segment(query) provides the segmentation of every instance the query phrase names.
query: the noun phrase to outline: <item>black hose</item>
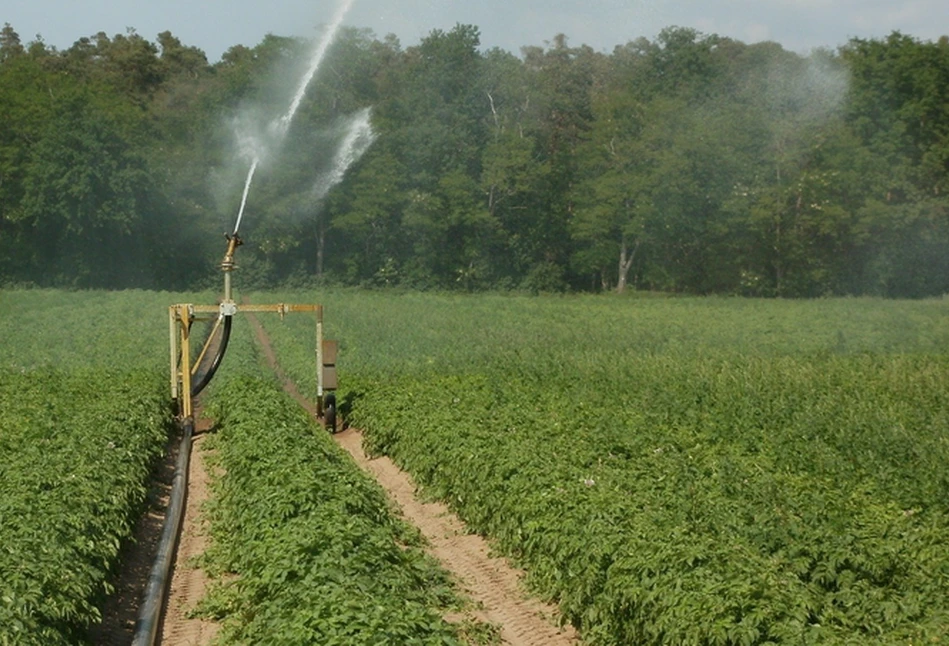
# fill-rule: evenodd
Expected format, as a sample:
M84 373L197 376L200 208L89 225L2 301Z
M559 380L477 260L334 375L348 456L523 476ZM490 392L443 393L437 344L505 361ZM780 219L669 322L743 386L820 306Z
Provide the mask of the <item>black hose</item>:
M224 318L224 324L222 332L222 337L219 346L212 362L205 372L196 381L192 383L191 392L191 397L196 397L207 385L213 377L220 365L227 348L232 324L232 316L226 315Z
M193 432L193 420L187 419L183 424L183 432L165 520L156 558L151 571L136 625L132 646L154 646L160 626L160 621L167 591L184 509Z

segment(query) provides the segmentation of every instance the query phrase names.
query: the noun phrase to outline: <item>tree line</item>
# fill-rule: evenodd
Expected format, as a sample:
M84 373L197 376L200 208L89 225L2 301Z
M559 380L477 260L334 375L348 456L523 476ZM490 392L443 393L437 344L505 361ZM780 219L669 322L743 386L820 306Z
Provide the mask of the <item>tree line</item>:
M924 41L896 32L883 39L853 39L837 49L799 55L770 42L752 44L676 26L603 52L569 44L565 35L515 53L481 47L478 27L460 24L448 31L434 30L413 46L354 27L341 31L307 93L282 146L262 161L248 197L240 280L257 286L314 284L393 285L419 289L638 290L801 297L841 294L919 297L949 292L949 40ZM85 287L182 289L217 283L214 267L224 253L221 233L233 227L248 166L239 135L263 127L286 110L313 43L269 34L255 47L236 45L211 65L202 51L163 31L154 43L135 33L84 37L62 52L37 39L25 45L9 23L0 33L0 283ZM375 139L363 156L342 161L339 152L356 114L369 108ZM327 179L345 165L347 172L330 188Z

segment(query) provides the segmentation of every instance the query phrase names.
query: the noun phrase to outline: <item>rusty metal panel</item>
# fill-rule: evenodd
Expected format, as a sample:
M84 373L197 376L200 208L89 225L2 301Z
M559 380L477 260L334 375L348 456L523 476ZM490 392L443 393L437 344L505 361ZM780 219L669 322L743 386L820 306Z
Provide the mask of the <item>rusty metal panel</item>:
M337 390L337 370L335 366L329 365L325 365L322 367L323 381L323 388L327 390Z
M337 341L324 339L322 342L323 353L322 362L324 366L329 366L337 364L338 345Z

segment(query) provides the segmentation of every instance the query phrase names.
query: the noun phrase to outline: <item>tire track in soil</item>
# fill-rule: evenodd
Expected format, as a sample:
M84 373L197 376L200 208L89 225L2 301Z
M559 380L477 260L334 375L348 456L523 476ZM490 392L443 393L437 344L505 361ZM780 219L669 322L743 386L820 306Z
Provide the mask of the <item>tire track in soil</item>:
M333 436L336 442L349 453L357 464L376 479L399 508L407 521L417 526L429 543L428 551L458 580L466 593L479 605L476 618L499 626L502 643L512 646L578 646L577 632L569 625L559 629L556 624L557 610L555 606L527 597L522 586L523 572L511 566L505 559L491 556L487 542L480 535L468 533L464 523L442 502L422 502L416 494L416 487L410 475L403 471L387 456L371 458L362 450L362 431L350 428ZM279 366L269 338L257 319L251 314L247 314L264 357L287 392L312 415L316 415L316 406L304 397Z

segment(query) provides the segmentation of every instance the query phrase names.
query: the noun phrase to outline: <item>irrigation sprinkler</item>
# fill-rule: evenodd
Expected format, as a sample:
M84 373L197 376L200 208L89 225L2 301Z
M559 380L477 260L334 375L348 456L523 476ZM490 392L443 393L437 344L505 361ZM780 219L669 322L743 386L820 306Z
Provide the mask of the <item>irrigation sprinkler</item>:
M324 36L311 54L309 65L298 86L286 114L270 123L270 142L255 142L251 163L245 182L238 214L233 233L225 236L229 244L220 268L224 273L224 295L219 305L178 304L169 307L170 373L172 398L177 402L179 418L184 422L193 420L193 400L212 379L227 349L233 317L240 313L277 313L282 317L291 312L310 312L315 314L317 374L317 414L330 431L336 429L336 342L323 339L322 305L303 305L277 304L271 305L251 305L235 303L232 294L231 275L235 268L234 256L242 241L238 235L253 177L264 154L270 146L278 147L285 137L310 83L317 72L353 0L342 0ZM348 137L335 164L330 184L340 181L345 170L365 149L372 139L368 121L368 111L364 111ZM197 321L214 321L196 361L191 362L192 328Z
M169 307L170 381L172 399L176 402L182 437L168 508L156 559L152 567L134 631L132 646L153 646L158 638L161 614L170 581L173 556L182 521L192 438L194 430L194 398L208 385L221 363L228 346L234 316L241 313L277 313L283 318L286 314L300 312L314 314L317 370L317 415L332 433L336 428L336 342L323 338L322 304L239 304L234 301L232 290L232 273L237 267L234 260L237 248L243 244L235 226L234 234L226 235L227 249L220 267L224 274L224 295L218 305L178 304ZM198 321L212 322L211 328L203 344L192 344L192 334ZM201 349L196 359L192 362L191 351L200 345Z
M237 314L276 313L282 318L289 313L313 313L315 320L315 330L317 373L317 415L330 432L336 431L336 367L337 343L323 338L323 306L318 304L238 304L232 297L232 273L237 267L234 260L237 248L243 244L235 226L234 234L226 235L227 249L220 266L224 276L223 297L218 305L178 304L169 307L170 374L171 397L176 402L182 438L166 517L156 559L152 567L134 631L132 646L154 646L158 637L161 615L170 581L173 556L182 521L192 438L194 430L194 399L210 382L221 363L228 346L233 320ZM210 331L203 343L191 343L196 322L211 322ZM192 348L202 347L192 362Z
M317 415L331 433L336 427L336 410L335 391L337 387L336 365L337 343L323 338L323 306L318 304L238 304L232 297L232 273L237 267L234 260L237 248L244 243L236 232L226 236L227 249L220 266L224 276L223 297L218 305L178 304L169 307L170 385L172 399L176 402L179 419L182 423L193 422L194 408L193 400L210 382L220 365L227 349L234 316L243 313L276 313L282 318L289 313L313 313L315 320L315 348L317 371ZM210 331L203 343L192 341L197 322L211 323ZM192 353L200 344L200 351L193 361Z
M169 306L170 390L178 411L178 418L183 434L171 495L172 502L165 520L158 556L155 560L136 624L133 646L153 646L158 636L160 618L169 582L173 554L181 524L194 422L194 399L210 382L220 365L227 349L234 317L238 314L277 313L281 318L290 313L313 313L315 320L315 336L317 371L317 416L331 433L336 430L336 341L323 339L323 306L318 304L239 304L233 299L232 274L237 267L233 258L242 241L238 234L252 182L263 152L268 150L255 149L244 186L239 210L233 233L225 236L227 247L221 266L224 276L223 296L218 305L178 304ZM278 146L284 137L309 85L353 0L342 0L328 31L311 57L310 64L285 115L272 123L272 145ZM372 134L368 122L368 111L364 111L353 124L334 163L333 173L324 186L324 191L341 179L347 167L371 144ZM191 342L197 322L210 322L210 330L204 342ZM192 362L192 349L201 346L196 359Z

